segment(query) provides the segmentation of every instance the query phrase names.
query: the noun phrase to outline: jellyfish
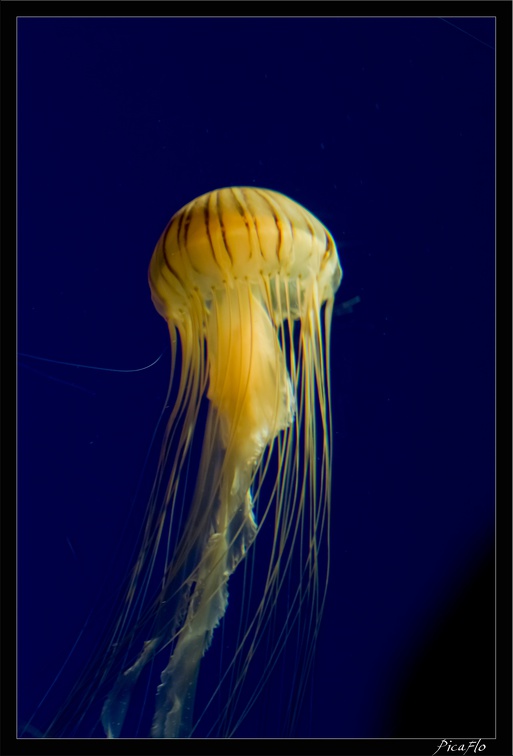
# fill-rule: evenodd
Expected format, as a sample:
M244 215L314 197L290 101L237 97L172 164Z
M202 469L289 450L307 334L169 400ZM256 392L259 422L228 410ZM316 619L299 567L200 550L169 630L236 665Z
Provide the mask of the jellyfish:
M251 187L231 187L209 192L187 204L172 217L157 244L148 269L152 303L167 323L170 337L171 375L166 403L170 409L136 563L130 575L124 607L111 642L112 656L119 664L100 716L107 738L121 737L133 690L144 668L165 656L156 694L150 736L158 738L191 737L214 698L224 697L216 715L230 736L263 690L283 650L294 636L301 664L292 686L298 699L304 695L326 596L329 562L330 493L332 458L332 436L329 345L334 296L343 277L335 242L323 224L302 206L276 191ZM208 701L194 711L201 663L228 608L230 582L239 565L250 563L242 592L231 609L242 617L230 654ZM263 554L257 553L260 532L266 529L273 538ZM240 694L252 665L251 692L245 699ZM195 447L199 450L199 464L190 461Z

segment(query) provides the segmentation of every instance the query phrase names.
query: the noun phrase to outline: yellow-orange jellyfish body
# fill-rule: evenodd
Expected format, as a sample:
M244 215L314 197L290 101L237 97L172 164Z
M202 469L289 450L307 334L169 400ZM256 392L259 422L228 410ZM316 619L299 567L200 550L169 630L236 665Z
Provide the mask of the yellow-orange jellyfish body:
M157 690L152 737L190 737L201 714L193 710L200 662L227 607L229 576L258 542L258 531L265 526L274 530L274 542L265 564L255 563L265 577L260 599L241 630L230 664L232 691L222 706L234 705L257 646L268 629L277 603L286 601L289 626L302 617L301 641L307 650L303 673L294 685L303 688L312 657L324 601L329 559L324 559L320 575L318 554L329 546L331 442L329 343L334 296L343 276L334 241L328 230L305 208L276 191L236 186L211 192L192 201L173 216L157 244L148 271L153 304L168 323L171 341L172 376L176 397L169 418L140 554L130 582L129 607L165 544L164 574L154 601L152 632L136 659L119 676L103 708L102 722L108 737L120 736L133 685L146 664L166 645L170 656ZM196 434L204 434L195 487L183 524L179 524L184 472ZM274 631L277 645L261 672L262 686L290 633ZM200 406L207 402L206 418L201 422Z

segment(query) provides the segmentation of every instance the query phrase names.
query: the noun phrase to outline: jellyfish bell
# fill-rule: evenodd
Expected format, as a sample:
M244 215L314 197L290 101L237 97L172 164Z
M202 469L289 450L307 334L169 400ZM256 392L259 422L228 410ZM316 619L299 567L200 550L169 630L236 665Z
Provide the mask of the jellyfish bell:
M232 187L210 192L185 205L172 218L157 243L148 269L152 301L169 326L172 370L166 404L172 400L137 559L129 579L124 607L111 638L99 684L110 687L100 718L107 737L123 736L126 716L132 717L131 697L143 670L158 661L161 672L154 699L151 736L162 738L235 734L273 674L279 657L290 645L298 666L291 687L290 730L306 690L326 594L328 576L331 466L330 329L334 299L342 274L334 239L321 222L302 206L278 192L250 187ZM200 670L202 660L227 612L241 619L215 680L209 667L208 695L200 696L204 684ZM228 604L230 584L243 570L243 587ZM271 542L260 550L263 530L271 534ZM191 468L191 459L200 450L199 463Z

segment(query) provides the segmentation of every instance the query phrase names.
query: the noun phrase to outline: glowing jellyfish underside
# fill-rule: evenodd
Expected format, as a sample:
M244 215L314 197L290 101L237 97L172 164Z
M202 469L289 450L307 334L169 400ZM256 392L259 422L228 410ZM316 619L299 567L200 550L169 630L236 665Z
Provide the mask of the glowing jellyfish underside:
M328 230L302 206L275 191L237 186L210 192L191 202L174 215L157 244L148 270L153 304L167 322L171 339L171 389L177 395L168 421L139 556L131 578L124 612L116 634L121 639L140 595L149 592L149 578L157 563L163 564L162 576L152 600L146 641L121 670L103 707L102 723L108 737L120 737L134 686L144 667L165 647L167 664L160 677L151 732L152 737L188 737L195 734L195 724L203 714L193 710L200 663L227 608L229 577L258 541L258 531L265 526L273 531L274 541L263 565L256 560L260 596L251 600L251 609L233 606L244 618L235 648L217 689L219 696L228 675L231 687L219 711L236 707L240 689L263 638L273 626L274 647L260 664L260 681L238 716L239 720L261 691L296 623L300 622L301 670L294 684L298 698L303 694L314 651L325 596L328 568L331 443L329 343L334 296L343 276L335 244ZM183 478L194 437L204 434L195 487L183 520ZM276 628L275 613L277 606L286 606L285 620ZM202 424L200 405L209 407ZM237 718L224 730L236 731Z

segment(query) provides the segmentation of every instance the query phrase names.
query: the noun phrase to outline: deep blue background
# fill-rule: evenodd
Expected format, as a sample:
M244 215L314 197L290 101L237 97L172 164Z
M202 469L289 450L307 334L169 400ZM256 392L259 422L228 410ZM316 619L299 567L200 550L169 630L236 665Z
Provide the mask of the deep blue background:
M153 248L170 216L191 198L222 185L253 185L277 189L302 203L328 226L337 242L345 276L336 301L362 298L352 314L334 317L332 345L332 379L334 402L333 551L331 581L315 667L315 695L301 726L315 737L470 736L493 733L493 649L489 643L493 600L489 568L494 526L494 20L490 19L138 19L19 19L19 352L58 360L114 368L143 367L165 352L157 366L141 373L96 372L21 359L19 370L19 715L28 721L65 660L101 589L115 591L120 578L111 562L133 499L143 509L137 486L166 390L169 367L166 326L151 304L145 273ZM31 723L43 730L82 667L102 623L92 618L67 666ZM459 662L455 695L447 698L447 678ZM459 626L458 619L469 604L473 616ZM426 679L438 684L435 697L428 696ZM471 692L470 667L482 683ZM133 547L135 533L127 532L123 542Z

